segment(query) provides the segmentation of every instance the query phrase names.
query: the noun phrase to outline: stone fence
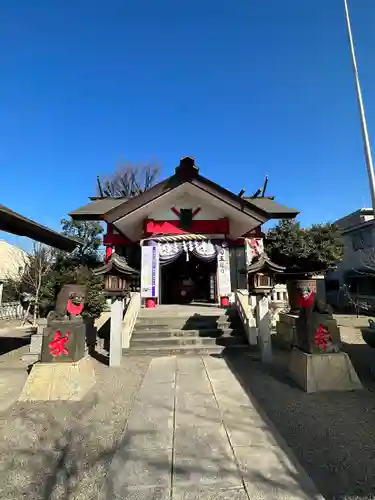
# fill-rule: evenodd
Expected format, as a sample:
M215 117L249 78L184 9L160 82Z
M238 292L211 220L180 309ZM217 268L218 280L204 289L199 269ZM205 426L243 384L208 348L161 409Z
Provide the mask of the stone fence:
M0 319L9 321L10 320L20 320L23 318L24 314L24 310L22 306L19 302L9 302L5 303L0 304Z
M239 315L245 331L247 339L250 345L257 345L258 339L257 340L258 334L256 324L256 320L253 314L252 308L249 303L249 296L247 290L236 290L235 295L235 299L237 311Z

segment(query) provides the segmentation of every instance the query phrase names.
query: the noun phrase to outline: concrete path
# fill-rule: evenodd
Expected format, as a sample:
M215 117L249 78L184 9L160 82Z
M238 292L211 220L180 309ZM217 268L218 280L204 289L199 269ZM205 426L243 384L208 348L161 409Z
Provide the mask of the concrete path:
M155 500L175 500L214 499L218 500L277 499L312 499L321 498L309 478L296 462L269 422L260 415L223 359L210 357L165 357L152 360L133 407L122 441L112 460L105 483L101 491L100 499Z

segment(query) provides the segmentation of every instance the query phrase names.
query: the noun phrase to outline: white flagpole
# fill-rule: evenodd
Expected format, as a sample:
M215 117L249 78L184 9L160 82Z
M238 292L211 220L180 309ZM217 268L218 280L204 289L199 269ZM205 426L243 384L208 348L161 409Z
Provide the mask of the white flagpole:
M348 5L347 0L344 0L344 4L345 8L348 36L352 60L354 76L355 80L359 110L360 114L362 133L364 145L365 157L368 173L373 212L375 216L375 178L370 144L364 107L357 65L350 20Z

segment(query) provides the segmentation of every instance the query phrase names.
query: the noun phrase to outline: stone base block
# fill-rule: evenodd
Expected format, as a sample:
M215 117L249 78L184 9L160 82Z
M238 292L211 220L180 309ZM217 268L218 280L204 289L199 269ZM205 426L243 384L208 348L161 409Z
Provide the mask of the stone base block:
M327 354L309 354L297 349L293 349L289 365L289 372L293 379L303 388L305 392L310 393L325 391L345 391L363 389L362 385L347 354L343 352Z
M298 315L287 313L279 313L279 321L286 324L290 325L290 326L294 327L297 319L298 319Z
M41 333L35 333L31 336L30 341L30 343L29 352L23 354L22 359L23 362L30 364L35 363L35 362L40 360L40 357L42 348L43 334Z
M277 340L280 347L284 349L291 350L295 342L295 318L297 317L284 313L280 313L278 322L276 324Z
M95 374L91 358L86 356L77 362L65 363L38 363L34 365L19 398L19 401L55 401L59 400L74 401L80 401L95 384Z

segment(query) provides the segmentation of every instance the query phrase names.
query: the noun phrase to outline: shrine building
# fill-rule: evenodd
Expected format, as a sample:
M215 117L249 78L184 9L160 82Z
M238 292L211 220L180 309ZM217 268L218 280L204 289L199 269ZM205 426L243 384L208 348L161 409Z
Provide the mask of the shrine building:
M299 212L275 201L273 197L267 197L260 189L252 197L245 197L243 190L237 195L201 175L192 157L186 157L181 160L174 174L137 196L129 199L122 197L92 197L90 202L69 214L74 220L101 221L106 223L107 230L103 240L106 250L106 260L105 269L115 269L117 276L130 276L139 271L141 296L146 307L154 307L160 304L174 304L191 302L219 304L225 308L233 299L233 293L236 289L247 288L247 277L246 270L255 255L262 253L263 240L262 225L271 219L286 219L295 218Z

